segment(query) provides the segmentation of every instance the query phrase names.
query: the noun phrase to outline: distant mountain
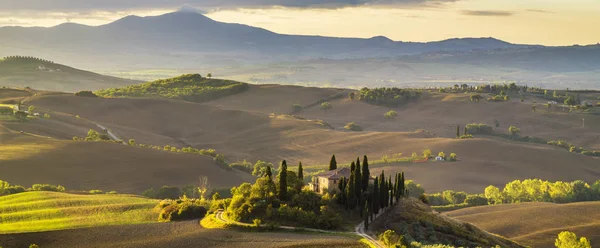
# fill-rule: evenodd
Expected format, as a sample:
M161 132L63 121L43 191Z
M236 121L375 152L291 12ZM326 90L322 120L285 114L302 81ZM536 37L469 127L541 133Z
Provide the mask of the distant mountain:
M461 51L518 48L524 48L532 46L513 44L491 38L477 38L455 39L425 43L393 41L388 38L380 36L367 39L357 38L339 38L316 36L288 35L279 34L260 28L239 24L217 22L201 14L188 11L181 11L158 16L144 17L128 16L114 22L100 26L90 26L68 23L48 28L0 27L0 56L4 56L17 54L51 58L76 64L83 67L98 70L132 69L164 67L184 68L220 65L238 65L250 62L296 61L300 60L324 58L335 59L389 57L444 51Z

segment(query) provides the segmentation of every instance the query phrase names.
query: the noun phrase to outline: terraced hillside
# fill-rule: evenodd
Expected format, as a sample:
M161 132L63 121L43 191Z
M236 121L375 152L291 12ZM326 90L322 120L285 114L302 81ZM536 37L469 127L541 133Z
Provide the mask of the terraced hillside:
M495 205L468 208L444 213L444 215L463 221L471 223L487 231L495 233L532 247L554 247L554 240L561 231L567 230L588 238L593 246L600 244L600 202L579 202L577 203L562 204L542 203L530 203Z

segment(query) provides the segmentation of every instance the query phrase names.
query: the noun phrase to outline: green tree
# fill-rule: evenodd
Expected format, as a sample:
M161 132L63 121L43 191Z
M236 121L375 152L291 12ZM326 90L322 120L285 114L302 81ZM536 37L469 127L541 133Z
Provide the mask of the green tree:
M212 73L208 73L206 77L208 78L212 78Z
M385 195L387 194L387 190L385 176L384 171L382 171L380 176L379 185L379 205L380 209L383 209L386 205L386 199Z
M272 163L268 163L264 161L259 160L254 164L253 168L252 175L259 177L261 177L265 176L267 172L267 168L271 168L272 170L273 165Z
M324 110L331 110L333 106L332 105L331 103L327 102L323 102L320 106L321 109Z
M131 146L135 146L136 144L135 140L133 139L129 139L128 144Z
M379 188L379 182L378 177L375 177L374 182L372 194L372 211L374 214L378 214L379 213L380 205L379 201L380 197Z
M590 248L592 247L589 240L587 238L583 237L581 237L578 241L576 234L573 233L568 231L564 231L560 233L555 241L555 246L558 248Z
M365 192L367 191L370 180L370 172L369 168L368 159L366 155L365 154L363 158L362 175L362 181L361 185L362 185L363 192Z
M574 98L570 96L564 101L564 104L571 106L576 105L576 102Z
M362 196L362 180L363 180L362 176L360 163L358 163L354 173L355 173L355 194L358 200L359 198L359 201ZM359 207L360 209L360 206Z
M297 189L299 192L301 191L304 184L304 180L303 167L301 162L299 162L298 173L298 179L300 183L298 184Z
M451 153L449 159L451 161L457 161L457 154L455 153Z
M370 213L369 215L369 210L368 205L369 207L368 201L365 201L364 207L363 210L365 214L364 215L364 229L367 230L368 230L369 224L369 219Z
M355 93L354 92L350 92L348 95L348 96L350 100L354 100L355 98Z
M356 175L354 170L353 170L348 181L348 186L346 187L347 203L348 209L353 210L356 206L356 190L355 177Z
M391 110L387 112L384 115L385 118L388 119L395 119L397 116L398 115L396 111L395 110Z
M281 201L286 201L287 199L287 164L286 160L283 160L281 164L279 175L279 192L278 196Z
M489 186L484 189L484 194L485 198L487 198L489 204L502 204L504 200L503 194L500 192L499 188L496 187L492 185Z
M329 168L330 172L332 170L336 170L337 168L337 162L335 156L336 155L332 155L332 157L329 164Z
M30 105L28 108L28 111L29 115L33 115L35 110L35 106L34 105Z
M438 156L444 158L442 159L446 160L446 154L442 151L438 153Z
M456 130L456 137L459 138L460 136L460 125L457 125Z
M520 132L520 129L514 126L510 126L508 130L511 136L514 137L518 136Z
M429 159L432 155L432 151L429 149L425 149L423 152L423 158Z

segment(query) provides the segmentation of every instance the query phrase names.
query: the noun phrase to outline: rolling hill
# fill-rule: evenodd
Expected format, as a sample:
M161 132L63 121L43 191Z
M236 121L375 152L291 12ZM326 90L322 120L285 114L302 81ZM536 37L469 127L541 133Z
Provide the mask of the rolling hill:
M23 185L27 186L37 183L60 184L71 190L87 190L98 189L107 191L115 190L121 193L134 193L138 194L151 187L160 187L164 185L182 186L196 184L201 176L207 176L212 186L216 188L227 188L238 185L243 182L251 180L251 176L242 172L229 171L215 164L211 157L188 154L168 152L145 148L131 147L112 143L96 142L81 142L58 140L14 132L0 126L0 174L2 179L16 185Z
M468 208L445 213L444 215L463 221L471 223L485 230L496 233L526 245L534 247L554 247L554 240L560 232L566 230L574 232L579 236L587 237L593 245L600 243L600 223L597 221L600 217L600 203L596 202L580 202L578 203L561 204L543 203L526 203L516 204L494 205Z
M315 107L306 109L300 115L308 118L269 114L278 111L290 111L292 104L309 104L339 91L330 89L302 88L287 86L251 86L248 91L201 104L167 99L121 98L110 99L77 97L72 95L44 95L33 97L27 103L68 116L73 121L75 115L80 115L82 120L89 120L106 126L126 140L133 138L139 144L186 146L204 149L212 148L225 154L227 162L264 160L276 164L285 158L291 165L301 161L310 170L324 169L332 154L336 154L340 162L346 162L366 154L374 161L385 155L419 153L428 148L436 152L457 153L460 161L455 163L409 164L404 163L377 165L374 169L389 172L405 170L430 193L448 189L479 193L490 184L501 186L515 179L538 178L549 180L578 180L595 181L599 175L597 170L598 158L571 153L563 149L546 145L515 142L483 136L468 140L453 139L457 123L480 122L493 123L493 118L500 118L502 126L517 125L524 135L530 132L547 139L573 134L568 141L593 148L599 145L590 135L598 127L590 126L583 129L560 129L561 125L576 125L577 117L559 112L531 112L530 104L517 102L501 103L472 103L463 101L462 95L432 95L398 109L399 117L393 121L384 120L383 115L388 109L356 101L332 100L333 108L326 112ZM53 131L41 121L11 124L13 129L21 128L33 133L43 133L51 137ZM76 128L61 128L57 117L55 128L68 137L85 135L88 126ZM340 127L349 121L355 121L365 128L366 132L350 132ZM317 121L322 118L336 129L331 130ZM413 131L419 128L424 128L432 131ZM495 113L500 116L490 116L490 110ZM72 121L70 125L82 125Z
M97 226L151 223L156 221L158 213L152 212L158 201L130 195L81 195L51 192L28 192L0 197L0 234L38 232L81 228Z
M501 237L486 232L468 223L461 222L432 211L430 207L414 198L404 198L390 210L386 212L380 217L374 220L370 228L370 232L383 232L387 230L394 230L397 234L404 235L405 242L409 244L415 240L427 244L439 244L452 245L458 247L494 247L497 245L501 247L523 247L522 245Z
M197 221L192 221L116 226L87 228L82 229L35 233L0 235L0 244L7 248L26 247L33 243L37 244L41 247L57 248L68 247L76 247L105 248L109 247L120 248L151 248L174 247L198 247L237 248L256 247L275 248L294 247L301 248L324 247L336 247L361 248L366 247L353 236L330 235L305 233L267 232L244 232L222 229L205 229L200 226Z
M51 61L30 57L8 57L0 60L0 86L11 87L29 87L40 90L60 91L73 92L83 90L98 89L110 87L118 87L137 83L138 81L106 76L78 69L55 63Z

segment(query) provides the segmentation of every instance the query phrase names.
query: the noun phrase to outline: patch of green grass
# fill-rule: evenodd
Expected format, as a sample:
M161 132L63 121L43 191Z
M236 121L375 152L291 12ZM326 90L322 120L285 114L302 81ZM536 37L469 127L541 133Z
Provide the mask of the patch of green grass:
M69 229L98 226L148 223L156 221L157 215L153 210L158 201L130 195L82 195L52 192L27 192L24 193L0 197L0 233L11 233L34 232Z

